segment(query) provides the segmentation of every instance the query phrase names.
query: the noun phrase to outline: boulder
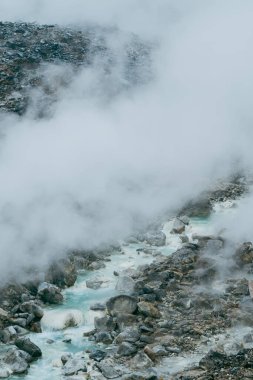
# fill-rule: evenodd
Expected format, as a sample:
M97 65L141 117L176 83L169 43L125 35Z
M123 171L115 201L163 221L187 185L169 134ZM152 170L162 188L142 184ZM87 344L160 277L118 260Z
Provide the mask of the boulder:
M113 340L111 334L107 331L100 331L94 335L95 337L95 339L96 343L111 344Z
M96 367L100 370L104 377L105 377L108 379L115 379L119 377L123 374L122 368L116 365L113 359L109 358L107 359L105 359L98 363L96 363Z
M44 282L40 284L38 288L38 295L43 302L51 304L57 304L62 302L63 301L63 297L59 288L55 285L45 282Z
M126 295L121 295L110 298L107 302L106 305L108 313L113 316L117 315L117 313L123 313L132 314L136 311L137 307L137 302L136 298Z
M177 217L174 221L173 226L171 232L172 233L176 234L180 234L184 232L185 230L185 223L184 223L178 218Z
M140 334L137 328L133 328L129 327L130 328L127 328L122 332L115 338L115 343L119 344L123 342L127 342L134 343L140 338Z
M55 285L61 288L65 288L68 287L73 286L77 278L77 272L75 264L69 258L65 259L63 259L53 263L47 272L46 277L46 281Z
M153 361L143 352L139 352L132 358L129 364L131 369L137 370L141 370L149 368L153 366Z
M95 317L94 320L94 325L96 330L101 331L111 331L115 329L116 327L116 323L112 317L105 315L107 316L99 317Z
M166 235L161 231L150 231L152 232L147 232L144 236L144 240L149 244L153 246L159 246L157 247L164 246L166 243Z
M104 359L107 355L106 351L100 349L96 349L90 353L89 358L95 360L97 362L99 362Z
M121 357L124 356L130 356L136 353L137 351L137 347L134 345L128 342L122 342L118 348L117 354Z
M20 337L16 339L15 344L19 349L26 352L34 359L38 358L42 356L42 353L39 347L35 344L27 337Z
M252 264L253 262L253 246L251 242L245 242L237 249L234 255L235 260L237 264L241 267L242 267L248 264Z
M147 317L155 318L159 318L161 317L161 313L159 311L153 304L149 302L142 301L138 303L138 309L139 313L140 313Z
M63 374L66 376L70 376L78 374L80 372L87 372L87 368L85 362L86 361L82 358L72 358L68 360L64 366L63 370Z
M133 293L135 285L135 281L129 276L122 276L121 278L120 276L117 282L116 287L115 289L119 292L121 292L129 294Z
M26 372L29 366L29 362L31 361L31 356L27 353L21 350L15 349L17 348L12 348L5 353L3 358L2 360L5 365L9 369L15 374L22 374Z
M103 281L96 279L90 279L92 280L87 280L86 283L86 287L91 289L96 290L100 288L103 282Z
M19 308L22 312L32 314L38 319L40 319L43 317L44 313L43 309L33 301L27 301L29 302L25 302L20 305Z

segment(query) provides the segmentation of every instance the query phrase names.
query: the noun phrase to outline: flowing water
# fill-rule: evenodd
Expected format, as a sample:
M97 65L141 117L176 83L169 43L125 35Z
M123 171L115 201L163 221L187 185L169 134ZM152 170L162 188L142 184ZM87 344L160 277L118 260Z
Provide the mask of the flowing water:
M94 348L94 342L90 341L85 337L83 337L83 332L94 329L94 317L103 315L103 312L90 310L90 306L95 303L103 303L109 298L117 294L115 287L118 277L113 274L115 270L121 274L130 272L137 269L139 266L148 264L155 260L159 260L159 256L147 254L136 250L146 247L145 243L133 244L127 245L122 243L122 253L116 252L111 252L110 261L106 262L106 267L95 271L80 271L76 282L74 286L64 291L64 303L60 305L47 307L42 321L42 328L43 332L40 334L28 334L32 341L40 347L43 353L43 357L31 365L29 372L25 377L28 380L40 379L42 380L61 379L61 355L67 352L75 353L84 351L88 349ZM213 233L213 222L212 218L192 218L185 231L191 242L193 233L209 235ZM191 356L175 358L169 358L164 362L167 369L170 368L172 372L182 369L190 363L198 361L203 354L212 343L210 340L210 344L200 348L200 352ZM163 230L167 236L166 246L162 247L152 247L155 251L160 252L164 255L169 255L181 246L181 241L178 235L169 233L173 225L173 220L165 223ZM101 288L94 290L86 287L86 280L97 279L103 281ZM216 214L224 212L235 212L228 205L221 206L216 205L215 210ZM69 317L73 317L77 323L77 327L63 328L64 324ZM20 379L20 376L13 376L9 378L13 380ZM68 343L63 341L65 340L72 340Z

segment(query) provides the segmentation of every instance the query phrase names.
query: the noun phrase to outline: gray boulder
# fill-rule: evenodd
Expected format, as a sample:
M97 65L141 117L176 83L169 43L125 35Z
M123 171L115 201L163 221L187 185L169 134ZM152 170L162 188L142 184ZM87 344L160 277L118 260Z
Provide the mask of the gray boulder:
M101 331L110 331L115 329L116 328L116 324L112 317L108 316L105 316L101 317L95 317L94 320L94 325L96 330Z
M57 304L62 302L63 301L63 297L59 288L55 285L45 282L44 282L40 284L38 288L38 295L43 302L53 304Z
M87 280L86 283L86 287L91 289L96 290L100 288L103 282L103 281L96 279L90 279L92 280Z
M130 294L133 293L135 285L135 281L129 276L121 276L123 277L119 277L118 282L117 280L116 288L115 288L117 291Z
M136 298L126 295L121 295L110 298L107 302L106 305L109 314L113 316L117 315L117 313L123 313L132 314L136 311L137 307L137 302Z
M27 353L21 350L19 350L15 348L8 350L5 354L3 359L2 360L5 366L11 370L14 374L21 374L26 372L29 366L29 362L31 362L31 356Z
M123 342L127 342L134 343L139 340L140 336L140 334L137 328L129 328L131 327L127 328L122 332L115 338L115 343L119 344Z
M43 309L33 301L29 301L21 304L20 307L19 307L22 312L32 314L37 318L40 319L43 317L44 313Z
M87 372L87 368L85 362L86 361L82 358L71 358L73 359L69 359L64 366L63 370L63 374L66 376L70 376L78 374L80 372Z
M132 344L128 342L122 342L119 347L117 353L120 356L130 356L136 353L137 351L137 347Z
M184 232L185 230L185 223L178 218L177 217L174 221L173 226L171 232L171 233L180 234Z

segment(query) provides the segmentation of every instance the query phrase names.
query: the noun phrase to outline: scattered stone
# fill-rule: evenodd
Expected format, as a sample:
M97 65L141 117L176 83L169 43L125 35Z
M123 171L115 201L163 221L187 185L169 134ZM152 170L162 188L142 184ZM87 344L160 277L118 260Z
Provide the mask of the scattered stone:
M78 374L80 372L87 372L87 368L84 359L80 358L70 358L65 364L63 370L63 374L66 376L70 376Z
M138 303L138 309L139 313L140 313L148 317L155 318L159 318L161 317L161 313L159 311L153 304L148 302L143 301Z
M132 314L136 311L137 307L137 302L136 298L126 295L118 295L120 296L113 297L108 300L106 304L107 310L109 314L113 316L117 315L117 313L123 313Z
M117 353L120 356L130 356L136 353L137 351L137 347L134 345L128 342L122 342L119 347Z

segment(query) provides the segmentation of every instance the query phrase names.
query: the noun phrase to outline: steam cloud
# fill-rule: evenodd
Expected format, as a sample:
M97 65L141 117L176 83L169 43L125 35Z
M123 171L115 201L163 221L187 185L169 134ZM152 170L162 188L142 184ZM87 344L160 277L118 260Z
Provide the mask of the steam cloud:
M196 194L214 180L232 172L236 161L247 170L252 170L252 152L253 52L252 48L253 30L252 19L253 5L252 1L151 1L111 0L106 2L90 0L55 1L43 0L0 0L0 14L3 21L35 21L41 23L56 23L81 27L89 25L115 26L122 31L122 42L130 32L153 45L151 79L144 85L118 92L117 96L111 97L111 85L123 86L120 34L107 42L119 57L118 64L107 83L101 72L99 62L72 77L70 86L59 94L59 99L50 118L37 120L31 109L23 118L1 115L0 170L0 273L3 280L30 264L44 266L54 257L59 257L72 248L90 248L125 237L135 229L137 225L165 210L174 209L189 197ZM45 73L54 77L56 68L51 65Z

